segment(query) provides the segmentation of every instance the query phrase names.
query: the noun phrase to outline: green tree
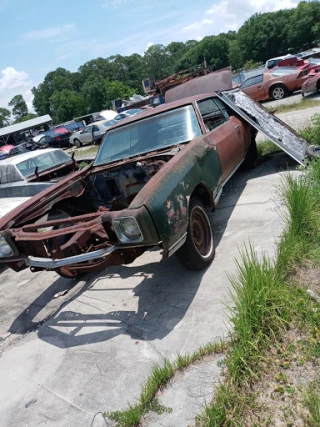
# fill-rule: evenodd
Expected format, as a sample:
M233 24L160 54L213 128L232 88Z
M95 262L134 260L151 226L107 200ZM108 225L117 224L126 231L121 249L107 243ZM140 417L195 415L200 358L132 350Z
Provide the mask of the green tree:
M87 113L91 113L101 111L105 107L106 101L106 93L105 80L101 77L95 77L91 78L85 82L82 88L82 93L84 100Z
M244 60L252 60L256 62L262 61L264 62L270 58L286 54L290 46L287 41L288 37L289 23L290 17L293 13L291 9L287 10L281 10L276 12L268 13L256 14L249 18L239 30L238 35L238 42L244 58Z
M243 57L242 52L238 43L237 40L231 40L229 43L229 52L228 57L233 70L237 70L241 68L243 65L244 61Z
M34 96L33 105L38 115L53 114L51 110L51 105L50 100L54 92L57 92L65 90L74 91L72 90L79 91L82 83L78 74L79 73L73 73L63 68L57 68L56 70L48 73L42 83L32 89L32 92Z
M8 105L13 108L12 109L12 113L14 116L16 121L19 121L20 119L28 114L28 110L27 105L22 95L18 95L14 96L11 100Z
M66 89L61 90L63 91L55 91L50 99L50 109L53 119L55 123L64 122L72 119L78 116L80 116L86 113L85 102L82 94Z
M301 1L298 5L292 12L288 24L288 35L287 40L289 45L293 51L297 51L312 47L320 40L320 1Z
M208 65L212 66L214 70L220 69L229 65L229 60L228 56L229 50L229 41L228 37L224 34L220 34L219 36L209 36L204 38L199 42L187 51L185 55L181 59L176 67L176 71L198 65L203 63L205 58Z
M38 117L37 114L33 113L29 113L24 116L16 120L15 123L23 122Z
M10 124L10 119L11 113L8 109L4 108L0 108L0 128L7 126Z
M153 77L157 80L160 80L174 73L174 65L171 60L170 55L165 46L161 44L156 44L158 45L153 45L149 47L145 53L144 58L146 62L146 69L145 71L146 77Z
M118 81L111 81L107 79L106 79L105 83L106 87L107 104L106 106L110 108L111 106L111 101L118 99L127 99L131 97L135 92L134 89L131 88L127 86L122 82Z

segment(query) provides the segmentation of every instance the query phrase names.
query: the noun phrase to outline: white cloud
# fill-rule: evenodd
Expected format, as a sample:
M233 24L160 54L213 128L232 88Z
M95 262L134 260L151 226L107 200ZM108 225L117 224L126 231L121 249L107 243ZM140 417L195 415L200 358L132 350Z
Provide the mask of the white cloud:
M155 44L152 42L148 42L145 50L147 50L152 46Z
M213 24L214 21L211 19L204 19L200 21L184 27L182 30L182 32L187 32L191 30L198 30L207 25Z
M100 5L104 8L111 7L115 7L123 5L126 3L133 1L131 0L106 0Z
M23 71L19 71L12 67L7 67L0 72L0 106L8 109L8 104L15 95L22 94L28 106L29 111L33 110L32 104L33 96L31 92L31 88L35 85L29 78L28 74Z
M292 8L296 7L300 0L220 0L219 2L214 4L206 13L215 23L215 34L222 32L226 32L230 30L238 30L243 23L255 13L271 12L283 9Z
M65 24L64 26L58 27L53 27L40 30L31 31L23 36L28 39L37 40L50 39L55 38L58 36L63 36L67 35L72 32L75 28L75 24Z

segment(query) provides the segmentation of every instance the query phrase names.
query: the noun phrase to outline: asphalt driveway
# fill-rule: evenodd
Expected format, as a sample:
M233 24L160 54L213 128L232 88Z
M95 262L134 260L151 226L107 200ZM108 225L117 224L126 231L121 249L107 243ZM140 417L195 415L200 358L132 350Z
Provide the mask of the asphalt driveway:
M228 275L236 273L235 260L239 251L250 240L258 252L274 255L275 241L283 231L283 223L279 215L280 201L277 189L290 159L283 152L269 158L249 173L238 172L228 183L217 210L213 215L217 248L216 257L212 265L202 272L190 272L180 266L175 257L162 261L159 251L148 252L128 266L114 267L80 282L61 279L53 273L40 273L35 276L28 272L17 275L9 270L1 273L0 318L3 351L0 358L0 412L1 426L54 426L73 427L90 426L95 412L120 410L137 397L143 380L148 374L153 363L163 363L164 357L173 357L178 353L192 352L205 343L227 337L229 329L225 303L230 303L230 287ZM56 292L69 289L68 295L53 300Z

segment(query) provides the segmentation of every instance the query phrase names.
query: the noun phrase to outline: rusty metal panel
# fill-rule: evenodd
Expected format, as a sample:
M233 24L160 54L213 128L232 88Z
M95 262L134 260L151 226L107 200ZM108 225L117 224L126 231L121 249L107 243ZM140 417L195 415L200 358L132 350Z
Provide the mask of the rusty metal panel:
M305 159L307 151L308 143L291 128L274 115L270 113L260 104L252 99L239 89L226 92L217 92L216 94L220 99L240 116L268 138L300 164L305 166Z
M168 103L189 97L191 96L209 93L213 93L216 91L223 91L228 90L232 88L232 73L230 68L219 70L219 71L207 74L207 75L192 79L178 86L167 91L165 95L165 102Z

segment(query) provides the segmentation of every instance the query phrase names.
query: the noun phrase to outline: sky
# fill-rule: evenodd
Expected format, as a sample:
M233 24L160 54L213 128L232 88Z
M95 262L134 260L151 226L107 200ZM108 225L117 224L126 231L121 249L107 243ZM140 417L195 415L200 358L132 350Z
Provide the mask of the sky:
M60 66L74 72L85 62L98 57L106 57L117 54L128 55L135 53L143 54L150 45L159 43L166 45L173 41L186 41L192 39L200 40L207 35L214 35L231 30L237 30L253 13L275 11L281 9L295 7L300 0L123 0L0 0L0 13L1 17L0 36L0 107L8 108L8 103L15 94L22 94L32 112L32 99L31 88L41 83L47 73Z

